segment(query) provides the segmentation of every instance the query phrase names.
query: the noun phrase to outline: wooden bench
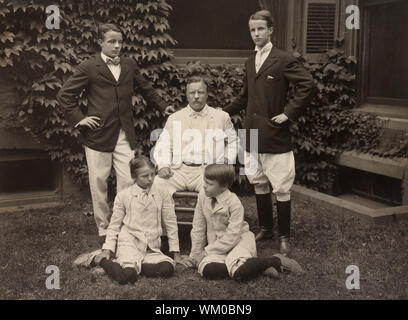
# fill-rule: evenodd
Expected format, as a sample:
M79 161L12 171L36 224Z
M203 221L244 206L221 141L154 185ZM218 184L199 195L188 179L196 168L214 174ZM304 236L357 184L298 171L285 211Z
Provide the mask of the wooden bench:
M191 192L185 191L187 192L175 192L173 196L175 203L175 211L177 216L177 220L179 225L192 225L193 217L196 204L197 200L198 194L197 192Z

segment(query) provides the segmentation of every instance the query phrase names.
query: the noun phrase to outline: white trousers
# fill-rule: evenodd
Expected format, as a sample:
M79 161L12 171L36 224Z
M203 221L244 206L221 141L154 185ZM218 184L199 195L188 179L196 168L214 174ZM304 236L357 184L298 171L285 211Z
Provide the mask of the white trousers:
M116 255L116 261L124 268L128 267L135 268L138 274L141 274L142 264L157 264L161 262L168 262L172 264L173 268L175 268L175 264L174 260L169 257L165 255L160 251L153 251L148 248L142 251L140 248L140 240L136 239L133 235L128 232L126 227L122 226L121 230L118 236L117 248Z
M107 180L111 172L112 164L115 171L117 180L117 192L118 192L132 185L133 181L131 177L129 164L130 160L134 157L134 153L130 147L125 135L125 132L121 128L117 143L113 152L102 152L94 150L84 145L88 169L89 181L92 199L93 209L95 221L97 226L99 235L102 236L106 235L107 230L112 212L108 203L108 185Z
M270 192L269 183L270 182L272 186L274 195L275 194L278 201L290 201L290 193L295 177L295 164L294 155L292 151L280 154L260 154L252 155L246 151L245 156L245 171L249 173L250 163L252 168L254 161L257 162L257 171L253 174L247 174L247 177L250 183L254 184L255 194L266 194Z
M250 258L257 257L256 243L254 234L249 231L242 234L240 240L237 244L231 251L227 253L222 255L218 255L214 254L205 256L198 266L198 271L201 276L203 275L203 271L206 265L210 263L224 263L226 266L230 277L233 277L237 269L242 265Z
M159 188L166 189L172 195L177 191L192 191L198 192L202 189L203 185L203 177L205 166L199 166L195 167L182 164L176 168L171 168L173 172L173 176L167 179L160 178L156 175L155 182L159 184Z

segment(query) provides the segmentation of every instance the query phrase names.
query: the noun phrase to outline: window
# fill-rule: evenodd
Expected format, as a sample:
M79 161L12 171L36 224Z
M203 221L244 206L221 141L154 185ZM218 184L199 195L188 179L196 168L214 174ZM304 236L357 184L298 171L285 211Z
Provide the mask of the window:
M61 187L61 173L60 166L52 161L44 151L40 150L34 150L18 149L11 150L1 149L0 154L0 206L28 204L40 201L54 201L60 199Z
M408 92L407 88L408 78L408 43L405 39L408 28L408 3L404 1L389 2L381 4L365 7L363 31L363 64L365 67L363 71L362 96L363 103L398 105L403 105L408 106Z
M170 30L169 33L178 43L174 51L176 56L191 56L248 57L248 50L253 50L253 43L249 34L247 22L251 13L261 9L257 0L167 0L173 9L169 17Z
M304 53L307 55L318 56L325 53L329 50L334 48L335 39L337 38L338 22L338 1L334 0L330 1L307 0L305 3L304 22Z
M167 0L174 7L169 17L170 33L178 42L178 48L187 49L230 49L243 50L252 49L253 45L250 36L247 23L250 14L260 9L258 1L250 0L204 0Z
M391 205L397 206L402 204L402 197L401 180L372 173L356 169L340 166L340 177L341 193L346 193L350 192L364 197L370 199Z

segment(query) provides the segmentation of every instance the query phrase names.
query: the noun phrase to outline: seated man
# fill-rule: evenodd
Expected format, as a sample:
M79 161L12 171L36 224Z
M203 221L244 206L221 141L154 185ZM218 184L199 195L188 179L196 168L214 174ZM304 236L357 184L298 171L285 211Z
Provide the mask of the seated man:
M208 87L204 78L200 76L193 76L187 80L186 95L189 104L184 108L170 115L154 149L153 155L158 167L158 174L156 178L158 185L168 190L172 196L177 191L201 191L203 184L203 170L205 165L213 163L224 163L235 164L238 147L238 137L228 114L222 110L213 108L206 104L208 96Z

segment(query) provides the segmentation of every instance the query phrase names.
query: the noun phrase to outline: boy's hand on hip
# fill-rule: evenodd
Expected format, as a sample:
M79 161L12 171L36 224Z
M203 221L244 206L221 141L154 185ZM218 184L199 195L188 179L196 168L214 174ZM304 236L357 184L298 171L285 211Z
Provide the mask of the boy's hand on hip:
M172 175L173 177L173 174L172 170L168 167L163 167L165 168L161 168L158 172L158 175L159 177L165 179L169 179Z
M288 119L288 117L283 113L282 113L277 116L273 117L271 120L279 124L281 124L287 121Z
M78 122L77 126L85 126L93 130L99 127L100 125L100 118L96 116L89 116L83 119L79 122Z

